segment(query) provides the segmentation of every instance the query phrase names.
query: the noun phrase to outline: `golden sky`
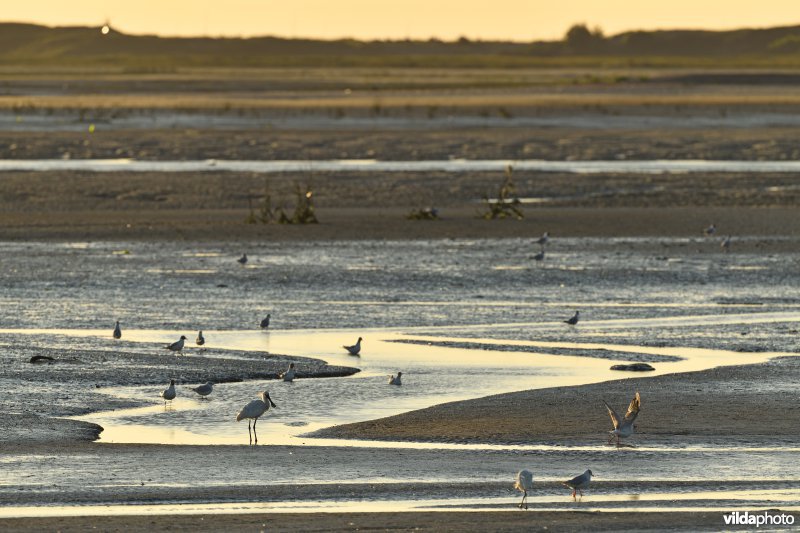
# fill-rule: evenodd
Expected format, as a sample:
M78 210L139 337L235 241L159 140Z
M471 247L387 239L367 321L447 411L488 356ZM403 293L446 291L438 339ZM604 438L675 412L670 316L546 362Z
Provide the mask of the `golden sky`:
M800 0L668 0L500 0L482 1L460 0L23 0L0 0L0 20L30 22L52 25L100 25L106 18L120 31L138 34L236 36L267 35L326 38L353 37L361 39L392 38L426 39L432 37L450 40L463 36L476 39L521 40L559 39L571 25L579 22L601 27L607 35L633 29L684 28L726 29L800 24Z

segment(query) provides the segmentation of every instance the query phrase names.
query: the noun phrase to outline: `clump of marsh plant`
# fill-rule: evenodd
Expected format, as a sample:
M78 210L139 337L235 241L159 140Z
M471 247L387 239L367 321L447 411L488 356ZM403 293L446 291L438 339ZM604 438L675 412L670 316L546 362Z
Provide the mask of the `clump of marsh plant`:
M245 218L245 223L251 224L255 224L259 222L266 224L276 223L281 224L314 224L318 223L312 198L314 193L308 185L303 189L297 185L295 194L297 199L295 209L290 218L283 207L273 207L272 195L268 186L266 186L264 196L257 215L252 204L252 200L249 200L250 214Z
M313 192L310 186L306 186L304 192L300 186L296 186L296 195L297 201L294 213L292 217L288 223L297 224L317 224L318 220L316 216L313 201Z
M520 208L521 202L517 196L515 186L513 180L513 168L510 164L505 171L505 179L498 192L497 198L491 200L486 194L483 199L487 209L482 215L483 218L488 220L503 219L512 217L521 220L524 216Z

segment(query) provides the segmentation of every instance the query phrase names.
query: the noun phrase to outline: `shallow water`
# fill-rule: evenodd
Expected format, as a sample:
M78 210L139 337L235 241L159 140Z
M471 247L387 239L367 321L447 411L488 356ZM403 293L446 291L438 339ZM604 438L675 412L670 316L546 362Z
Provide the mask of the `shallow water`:
M795 280L800 254L722 254L702 239L680 238L658 239L557 239L544 265L531 265L529 243L517 239L385 242L220 244L174 243L0 243L3 254L0 343L15 348L0 355L6 368L41 347L63 351L163 353L163 345L203 328L210 354L190 346L183 358L241 357L231 350L318 358L363 369L347 378L300 379L292 383L261 380L219 384L209 400L199 401L183 382L174 405L166 409L157 394L165 385L109 387L88 373L75 387L88 387L110 400L132 399L135 406L78 417L104 425L100 456L4 454L0 494L48 493L72 498L90 476L100 476L106 489L122 491L121 499L134 498L138 472L166 491L155 499L170 501L170 489L187 489L212 477L215 488L252 479L248 461L224 462L182 446L168 446L152 456L118 447L117 443L248 444L246 424L233 421L238 409L266 387L279 407L259 421L259 453L275 454L270 460L291 461L292 468L270 471L270 484L290 484L324 475L326 483L366 481L421 484L459 481L504 483L523 464L534 464L542 480L551 481L585 463L637 494L642 480L661 480L645 499L621 500L601 488L584 499L585 509L646 509L798 507L797 483L769 493L775 480L797 479L797 443L688 444L669 448L639 439L636 450L618 450L601 439L578 446L378 443L303 438L302 434L331 424L376 418L438 403L536 387L585 383L625 377L608 369L612 363L642 354L680 359L655 363L651 375L762 361L774 355L794 353L800 312ZM479 509L505 505L516 497L507 487L492 498L473 494L456 503L446 495L370 497L375 509L407 510L451 504ZM294 501L231 505L228 512L346 509L349 503L333 496L314 500L309 508ZM13 411L25 407L13 399L54 385L4 379L0 376ZM727 494L686 488L685 484L711 478L744 485ZM165 512L206 512L229 507L182 503L160 508ZM358 335L365 338L361 358L348 356L340 346L353 343ZM558 491L536 501L545 508L563 508ZM561 323L577 309L586 317L575 329ZM115 319L122 320L123 342L114 342L109 336ZM404 371L404 386L391 388L385 380L398 370ZM409 456L437 455L433 461L409 467ZM274 315L270 332L257 330L265 312ZM56 508L55 514L88 513L86 507ZM225 446L225 454L251 453L246 446ZM234 261L244 250L252 260L245 269ZM337 446L345 458L328 455L321 446ZM85 495L87 503L104 499L100 492ZM382 452L380 464L369 463L369 454ZM473 458L468 470L458 467L461 458ZM7 514L24 515L24 508L6 508ZM107 512L123 513L132 508L111 506ZM477 456L492 457L475 468ZM387 342L412 339L420 344Z
M730 160L633 160L559 161L535 160L469 160L459 159L420 161L388 161L367 159L361 160L350 159L322 161L318 160L201 160L159 161L128 159L47 159L11 160L0 160L0 171L58 172L69 171L100 172L250 172L258 173L359 172L503 172L510 164L515 170L587 174L622 174L719 173L795 173L800 171L800 161Z

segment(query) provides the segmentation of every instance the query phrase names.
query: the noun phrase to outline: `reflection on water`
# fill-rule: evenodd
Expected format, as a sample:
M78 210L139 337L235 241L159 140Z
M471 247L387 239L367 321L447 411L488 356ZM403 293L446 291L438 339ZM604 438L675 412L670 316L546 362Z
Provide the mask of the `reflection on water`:
M264 173L315 172L502 172L511 164L516 170L588 174L625 173L648 174L708 172L747 173L767 173L800 172L800 161L692 160L624 160L564 161L532 160L471 160L459 159L416 161L385 161L368 159L316 160L204 160L158 161L127 159L34 159L28 160L0 160L0 171L34 171L39 172L62 171L119 172L252 172Z
M269 411L258 426L261 443L282 444L314 443L303 435L328 426L389 416L441 403L527 389L593 383L622 377L610 368L617 360L563 355L564 351L594 350L610 354L638 353L672 357L680 360L660 362L649 375L701 370L719 366L762 362L782 353L754 353L681 347L660 347L591 343L517 341L437 336L409 336L383 329L363 329L359 330L205 331L208 348L267 352L322 359L333 365L356 366L363 372L344 378L298 379L291 383L278 380L219 384L208 400L200 400L187 384L178 384L178 396L166 410L157 397L162 387L120 387L101 391L116 397L156 403L154 407L102 412L79 418L103 425L102 442L181 444L242 444L247 434L245 423L235 423L236 413L260 391L268 389L278 408ZM160 345L174 340L180 332L141 330L126 330L126 340ZM726 315L702 320L776 320L774 314L754 315ZM348 356L342 347L359 336L364 336L361 357ZM480 344L484 349L434 346L424 341ZM387 386L388 376L402 370L405 379L402 387ZM56 333L79 336L96 335L107 337L109 332L70 330ZM698 317L647 319L640 322L692 321ZM500 350L507 347L536 348L545 353ZM630 320L596 322L601 326L618 327ZM202 354L202 349L187 347L185 357ZM418 344L387 342L413 338ZM782 321L796 313L779 313ZM348 444L326 440L314 444ZM559 355L547 354L548 349L559 350ZM302 362L298 362L298 371L302 372Z
M0 507L0 517L104 516L125 515L174 515L264 513L405 512L436 511L443 512L495 511L500 512L519 512L516 506L518 498L514 492L501 496L477 498L442 499L338 500L307 500L216 503L169 503L156 505L142 504L17 507ZM620 494L591 494L587 491L583 497L574 502L568 495L554 493L538 495L535 488L528 496L530 511L577 511L588 512L609 511L632 512L710 512L735 509L753 511L774 510L776 501L800 501L800 489L724 491L707 492ZM783 512L799 512L800 504L780 505ZM497 489L486 492L498 493Z

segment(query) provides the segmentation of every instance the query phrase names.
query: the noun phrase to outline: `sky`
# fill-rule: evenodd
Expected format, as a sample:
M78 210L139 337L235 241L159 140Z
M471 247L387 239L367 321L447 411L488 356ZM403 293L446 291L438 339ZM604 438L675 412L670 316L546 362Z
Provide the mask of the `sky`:
M31 22L49 25L102 25L107 19L114 28L125 33L173 36L245 36L272 35L286 37L381 39L436 39L453 40L463 36L473 39L526 41L560 39L572 24L581 23L602 28L607 35L634 29L669 29L680 28L725 29L790 25L800 24L800 2L796 0L668 0L500 0L482 1L460 0L31 0L19 1L1 0L0 21Z

